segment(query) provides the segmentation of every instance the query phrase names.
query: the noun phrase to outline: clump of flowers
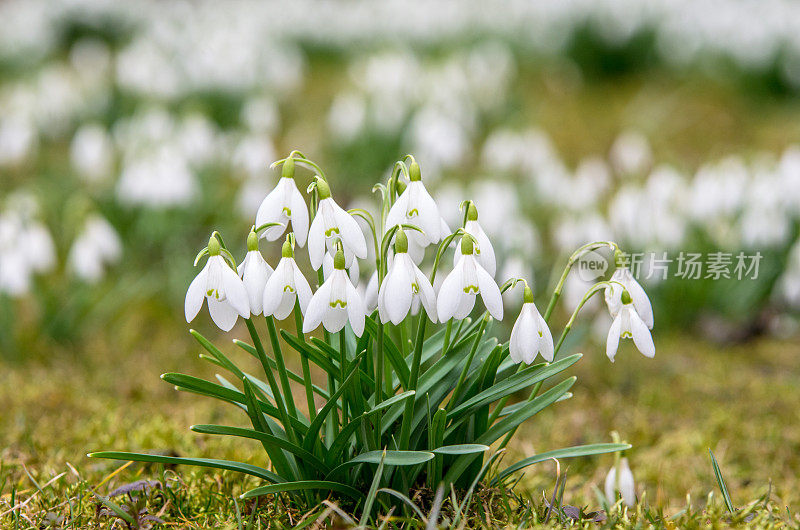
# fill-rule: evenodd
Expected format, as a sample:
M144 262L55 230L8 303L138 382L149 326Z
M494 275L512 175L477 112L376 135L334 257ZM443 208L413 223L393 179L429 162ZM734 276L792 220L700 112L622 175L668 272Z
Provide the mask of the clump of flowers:
M344 210L336 203L326 176L319 166L296 151L274 164L283 172L277 186L264 200L247 240L247 253L239 265L216 231L195 261L208 260L187 289L185 307L186 321L193 321L205 303L215 324L226 332L242 317L252 342L233 341L237 347L261 361L264 379L243 372L232 358L195 331L190 331L208 354L202 357L229 373L214 382L171 372L161 377L178 388L236 405L245 412L251 426L196 425L191 428L198 433L241 437L261 442L269 462L269 468L241 462L122 452L93 452L92 457L192 465L239 471L265 481L243 497L287 492L298 503L315 503L332 494L351 499L369 514L375 501L390 503L387 493L406 493L416 486L473 487L493 468L492 484L502 484L518 471L543 460L623 451L631 446L623 443L599 443L538 453L502 469L491 466L520 425L548 406L568 398L575 378L559 376L582 356L562 354L563 343L583 305L596 293L603 292L614 320L609 332L607 353L613 362L621 338L630 338L643 354L653 357L652 312L646 294L621 264L613 280L595 282L578 304L555 345L548 324L571 268L586 252L604 248L620 251L613 241L585 244L572 255L543 314L538 311L531 286L523 277L497 284L493 247L479 223L475 203L464 200L462 226L451 231L425 187L419 166L411 155L396 163L386 182L374 186L382 201L378 218L363 209ZM507 342L489 332L505 316L502 293L520 286L523 304ZM281 258L273 270L259 251L259 240L275 241L282 237ZM295 253L305 245L316 275L314 292L296 260ZM375 271L364 292L358 288L359 271L367 267L368 241L373 246ZM297 166L314 172L308 188L309 206L295 182ZM300 355L301 374L289 369L284 361L287 347ZM311 380L311 363L327 373L325 385ZM290 383L302 384L306 403L297 405ZM454 254L450 272L440 270L451 247ZM509 400L522 391L529 396L523 402L509 405ZM367 237L356 219L364 220ZM293 316L293 323L276 324Z

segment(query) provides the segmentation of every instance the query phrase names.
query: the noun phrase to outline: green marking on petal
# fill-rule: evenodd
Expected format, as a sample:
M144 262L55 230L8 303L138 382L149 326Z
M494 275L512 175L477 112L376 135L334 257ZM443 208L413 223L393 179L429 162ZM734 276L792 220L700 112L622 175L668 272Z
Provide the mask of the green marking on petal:
M290 286L288 284L284 286L283 291L284 293L288 292L291 293L295 293L295 289Z
M412 282L411 286L412 288L412 292L415 294L419 293L419 287L417 283L416 282Z
M621 334L622 339L623 338L632 338L632 333L627 331L626 331Z
M407 212L407 217L411 218L412 217L419 215L419 213L418 209L415 208Z
M469 285L463 288L463 292L467 294L473 293L474 294L478 294L479 290L478 286L473 285Z
M291 217L292 213L291 209L287 207L284 207L281 211L287 215L287 217Z
M340 233L338 227L333 227L325 231L325 235L326 237L330 237L334 234L338 234Z
M342 308L344 308L347 306L347 302L339 299L337 299L329 304L331 308L335 308L338 306Z

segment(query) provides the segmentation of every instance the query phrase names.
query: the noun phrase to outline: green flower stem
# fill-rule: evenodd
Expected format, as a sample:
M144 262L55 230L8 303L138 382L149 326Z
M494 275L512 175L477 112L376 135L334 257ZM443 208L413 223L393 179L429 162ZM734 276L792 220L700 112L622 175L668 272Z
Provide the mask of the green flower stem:
M448 320L446 326L445 333L443 341L442 352L442 356L445 356L449 349L452 330L453 319L452 318Z
M470 367L475 354L477 350L486 327L490 319L489 313L485 313L476 336L473 342L471 349L461 373L459 379L446 408L449 413L455 405L460 396L462 388L465 382Z
M547 323L561 294L568 275L571 269L584 253L598 249L606 246L615 250L619 249L618 245L612 241L597 241L581 246L571 255L563 272L554 290L546 310L543 317Z
M316 415L316 407L313 392L313 382L311 378L309 362L307 356L302 352L300 353L304 384L308 408L309 420L313 422ZM300 341L305 342L304 335L302 331L302 318L299 301L296 301L294 312L296 331L297 336Z
M251 319L245 319L246 324L258 356L266 375L270 387L286 433L290 440L297 443L294 431L291 425L286 407L279 388L268 362L264 349L257 331Z
M348 373L347 350L345 331L344 328L338 333L339 337L340 363L342 378L342 384L344 384L344 378L346 373ZM344 393L342 396L342 424L347 425L347 418L348 404Z
M279 339L276 328L274 318L271 316L265 317L272 348L276 363L283 393L286 398L287 411L293 418L297 419L297 411L292 396L292 390L289 381L284 359L280 345Z

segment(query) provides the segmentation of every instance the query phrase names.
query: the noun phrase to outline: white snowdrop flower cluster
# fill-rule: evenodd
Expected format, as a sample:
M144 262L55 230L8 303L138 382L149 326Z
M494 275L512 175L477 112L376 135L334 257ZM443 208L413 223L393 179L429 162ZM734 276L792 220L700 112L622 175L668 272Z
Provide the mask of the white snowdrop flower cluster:
M39 206L34 197L24 192L14 192L5 199L5 206L0 213L0 291L14 297L21 297L30 292L32 280L35 274L44 274L53 270L56 264L56 251L51 235L47 227L39 218Z
M98 214L90 214L85 221L83 228L73 242L67 257L67 265L69 270L79 279L91 284L96 283L104 277L107 267L116 263L122 258L122 243L118 234L111 224L104 218Z

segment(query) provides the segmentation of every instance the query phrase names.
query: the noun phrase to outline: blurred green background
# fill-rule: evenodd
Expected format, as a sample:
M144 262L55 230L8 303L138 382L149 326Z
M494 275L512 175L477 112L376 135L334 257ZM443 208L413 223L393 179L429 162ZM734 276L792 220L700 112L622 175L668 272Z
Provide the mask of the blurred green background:
M386 179L395 159L414 153L451 226L458 224L460 200L473 198L498 251L498 280L520 275L531 278L540 299L548 293L572 249L590 240L615 239L628 252L672 259L666 280L649 272L647 259L639 276L655 304L657 359L647 364L630 352L612 370L600 348L609 322L600 303L590 306L569 348L588 352L582 373L604 419L553 419L555 425L605 438L613 427L656 461L669 455L682 470L707 446L742 443L736 422L751 421L773 433L766 458L748 445L734 451L734 483L758 495L773 474L757 466L797 471L797 410L771 413L763 396L776 377L787 378L787 393L797 388L798 316L800 305L800 27L800 6L792 2L681 1L453 2L202 2L8 1L0 3L0 331L0 420L0 458L20 481L20 461L54 469L101 445L185 446L186 441L168 441L194 403L182 397L177 411L157 408L174 399L168 387L156 394L148 380L175 365L190 373L197 363L182 315L183 296L194 272L191 261L213 229L219 229L239 258L257 206L278 178L268 164L297 148L325 168L339 203L375 209L371 184ZM676 279L679 253L716 253L737 254L762 255L756 279ZM660 417L668 410L665 400L640 394L684 392L675 408L696 402L699 387L729 393L737 370L756 388L740 405L712 399L701 408L643 426L611 412L632 408ZM657 500L675 505L695 485L641 457L637 463ZM97 416L121 406L137 407L134 417L159 409L157 428ZM564 319L589 285L573 274L559 316ZM63 414L71 423L57 428L67 453L52 447L52 418ZM213 334L213 326L203 313L193 325ZM274 266L279 247L264 245L264 253ZM564 432L547 432L541 443L564 439ZM710 474L703 470L699 488L710 487ZM589 403L569 403L573 415Z

